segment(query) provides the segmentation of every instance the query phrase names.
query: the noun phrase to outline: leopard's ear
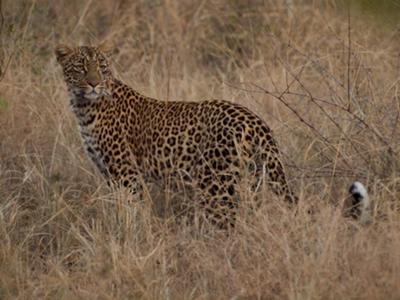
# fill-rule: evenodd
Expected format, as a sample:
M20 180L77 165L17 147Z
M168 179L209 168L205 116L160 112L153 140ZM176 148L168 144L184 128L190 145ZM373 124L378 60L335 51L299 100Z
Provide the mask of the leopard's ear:
M104 54L109 57L110 56L111 56L114 50L114 45L111 41L107 41L107 40L103 42L97 47L97 50L101 51Z
M73 49L71 47L61 44L56 47L55 52L57 60L61 65L69 55L73 53Z

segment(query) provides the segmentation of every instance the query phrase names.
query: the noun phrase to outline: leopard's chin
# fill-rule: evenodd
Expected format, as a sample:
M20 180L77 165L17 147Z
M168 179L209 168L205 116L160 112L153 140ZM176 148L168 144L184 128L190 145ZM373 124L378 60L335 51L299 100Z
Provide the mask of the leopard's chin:
M103 93L100 94L96 92L92 91L93 92L86 93L84 94L84 98L88 99L89 100L96 100L101 97Z

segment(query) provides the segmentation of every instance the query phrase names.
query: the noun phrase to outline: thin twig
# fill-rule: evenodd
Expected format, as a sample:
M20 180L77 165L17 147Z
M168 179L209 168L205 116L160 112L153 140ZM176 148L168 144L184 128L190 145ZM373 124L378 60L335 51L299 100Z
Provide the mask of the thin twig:
M387 146L389 153L393 154L397 153L388 142L384 139L380 133L370 126L360 117L356 114L350 111L346 108L339 105L335 103L330 102L326 100L305 94L292 92L288 92L289 95L291 95L303 97L313 97L309 100L317 101L321 102L325 104L330 105L345 112L351 116L354 119L361 123L365 128L371 132L377 137L379 141L383 143L386 148Z
M315 101L313 96L310 91L306 88L302 81L294 74L289 70L288 70L291 75L306 93L311 102L315 104L321 111L335 126L343 135L349 142L350 144L361 158L363 159L365 163L369 165L370 163L366 157L362 155L354 145L352 141L347 135L341 127L330 115L325 109L324 107ZM346 163L347 163L346 159L343 158Z
M33 0L28 12L26 21L23 32L21 40L24 41L27 33L30 26L31 19L36 5L36 0Z
M318 131L312 124L307 122L296 110L289 105L284 97L284 93L280 94L281 95L276 95L270 92L264 88L255 84L252 85L257 88L258 88L263 91L264 91L264 93L273 97L278 100L288 108L291 112L295 114L300 121L305 124L311 129L324 141L329 145L330 144L329 140Z
M0 74L0 82L2 81L5 76L7 70L10 64L14 53L12 53L9 57L7 61L3 70L1 70L1 69L0 67L0 71L2 71Z
M76 31L78 27L82 25L82 22L88 11L92 2L92 0L88 0L88 1L85 6L80 16L79 17L78 21L75 26L73 30L72 31L72 35Z
M2 34L4 23L5 22L3 13L2 8L2 0L0 0L0 37L2 36L1 33Z
M348 108L349 112L351 108L351 83L350 74L351 54L351 20L350 11L351 1L348 1L348 48L347 67L347 90L348 104Z
M4 66L2 60L0 60L0 81L2 81L9 66L12 58L12 56L11 54ZM5 22L5 20L2 9L2 0L0 0L0 42L3 38L2 33L3 33L3 29ZM1 48L0 50L2 50Z

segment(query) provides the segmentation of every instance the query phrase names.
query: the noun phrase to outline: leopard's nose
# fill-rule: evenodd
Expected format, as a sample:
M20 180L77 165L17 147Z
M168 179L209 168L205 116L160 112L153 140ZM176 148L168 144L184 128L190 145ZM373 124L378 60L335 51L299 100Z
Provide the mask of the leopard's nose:
M101 80L101 76L94 65L93 64L89 64L87 72L86 79L87 84L94 88L98 85L99 85Z
M88 85L89 85L94 88L99 84L99 81L97 79L93 78L88 78L86 81Z

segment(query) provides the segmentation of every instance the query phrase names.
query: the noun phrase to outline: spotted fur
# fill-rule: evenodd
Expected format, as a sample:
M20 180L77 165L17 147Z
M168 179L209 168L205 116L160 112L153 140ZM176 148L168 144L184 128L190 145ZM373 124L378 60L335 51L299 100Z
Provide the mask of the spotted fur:
M81 135L88 155L108 180L128 188L134 193L141 191L140 177L146 182L155 182L164 186L169 182L184 182L193 187L196 192L192 200L205 209L207 217L222 226L233 222L238 204L238 185L242 182L243 174L247 174L252 178L251 185L255 188L263 179L268 182L273 192L292 203L298 202L288 185L279 150L270 129L262 119L243 106L225 101L216 100L199 102L166 102L146 97L113 77L108 60L108 50L106 46L95 47L83 46L72 48L60 45L56 50L57 59L63 69L65 81L71 96L71 107L78 121Z

